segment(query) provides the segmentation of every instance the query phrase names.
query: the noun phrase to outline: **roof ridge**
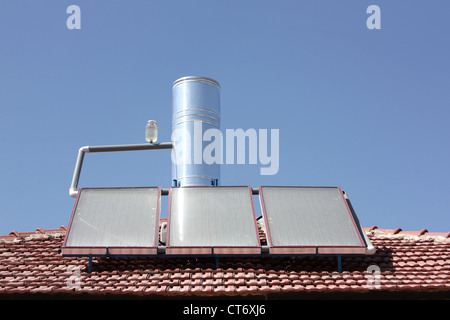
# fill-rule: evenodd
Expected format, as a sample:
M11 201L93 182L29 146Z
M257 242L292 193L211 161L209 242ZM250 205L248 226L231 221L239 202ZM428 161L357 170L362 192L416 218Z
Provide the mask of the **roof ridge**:
M389 229L379 228L377 226L373 226L369 228L363 228L366 233L376 235L381 235L383 234L387 236L393 237L416 238L432 238L437 240L450 241L450 232L429 232L426 228L418 231L405 231L400 228L393 229Z
M19 241L24 240L30 240L40 238L44 238L64 236L67 230L67 227L63 225L58 229L46 229L38 228L33 232L18 232L15 230L12 231L7 235L0 236L0 243L7 242Z

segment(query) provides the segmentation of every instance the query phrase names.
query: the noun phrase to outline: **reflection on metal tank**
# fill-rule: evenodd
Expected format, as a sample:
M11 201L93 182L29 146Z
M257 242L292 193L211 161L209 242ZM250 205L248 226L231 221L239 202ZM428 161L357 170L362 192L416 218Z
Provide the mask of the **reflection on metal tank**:
M172 90L172 142L174 146L172 156L172 175L173 185L178 186L205 186L218 185L220 176L220 164L215 163L209 164L205 163L203 156L203 151L206 145L211 142L203 142L203 136L204 132L209 129L215 129L220 130L220 86L215 80L205 77L189 76L180 78L173 83Z

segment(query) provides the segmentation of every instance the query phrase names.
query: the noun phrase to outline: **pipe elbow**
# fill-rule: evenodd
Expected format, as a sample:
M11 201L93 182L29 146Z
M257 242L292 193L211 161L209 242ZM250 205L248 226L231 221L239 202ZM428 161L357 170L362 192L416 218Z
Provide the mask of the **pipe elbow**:
M368 246L366 249L365 254L368 255L372 255L376 253L376 248L373 246Z
M77 188L71 187L69 190L69 195L74 198L76 198L78 195L78 190L75 189Z
M83 146L79 149L79 153L80 152L88 153L89 151L89 146Z

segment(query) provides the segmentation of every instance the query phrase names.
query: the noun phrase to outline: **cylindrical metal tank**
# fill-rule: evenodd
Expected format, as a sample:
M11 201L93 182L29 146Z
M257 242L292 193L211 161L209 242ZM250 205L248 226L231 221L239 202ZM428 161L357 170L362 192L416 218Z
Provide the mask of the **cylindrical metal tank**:
M174 186L205 186L218 185L220 176L220 164L215 163L209 164L205 163L203 156L203 151L205 147L209 142L203 140L203 136L206 130L213 129L220 130L220 85L214 80L209 78L196 76L189 76L180 78L173 83L172 90L172 142L174 147L172 151L172 177Z

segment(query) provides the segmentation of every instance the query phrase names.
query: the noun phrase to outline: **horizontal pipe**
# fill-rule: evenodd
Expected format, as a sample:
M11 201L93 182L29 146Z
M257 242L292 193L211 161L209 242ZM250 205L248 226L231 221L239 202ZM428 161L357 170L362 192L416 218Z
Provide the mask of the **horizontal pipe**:
M92 146L84 146L79 149L76 163L72 180L71 185L69 189L69 196L76 198L78 194L78 190L77 190L85 153L107 152L126 151L150 150L167 149L172 149L173 147L172 142L162 142L164 143L144 144L138 144L116 145Z
M167 246L161 245L157 245L157 254L110 254L108 251L108 247L106 247L106 254L64 254L64 248L60 248L58 251L62 254L63 257L147 257L151 258L162 257L167 258L171 257L175 258L186 257L221 257L225 258L242 257L340 257L359 257L363 255L359 254L350 254L346 253L342 254L336 253L329 253L325 254L317 253L270 253L270 247L266 245L261 246L261 253L245 254L247 253L239 254L241 253L217 254L212 253L204 254L166 254Z
M116 145L94 146L88 146L87 153L104 152L127 151L147 150L158 149L172 149L172 142L163 142L165 143L143 144L138 144Z

